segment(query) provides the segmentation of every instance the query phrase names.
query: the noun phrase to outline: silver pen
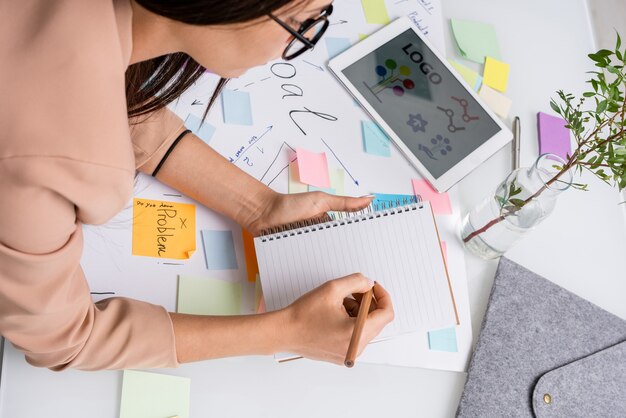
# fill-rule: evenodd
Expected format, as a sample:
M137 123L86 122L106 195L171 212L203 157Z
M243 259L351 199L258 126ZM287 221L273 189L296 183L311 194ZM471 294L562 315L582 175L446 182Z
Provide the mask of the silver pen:
M513 170L520 168L520 144L521 128L520 119L517 115L513 121L512 129L513 131L512 156L512 162Z

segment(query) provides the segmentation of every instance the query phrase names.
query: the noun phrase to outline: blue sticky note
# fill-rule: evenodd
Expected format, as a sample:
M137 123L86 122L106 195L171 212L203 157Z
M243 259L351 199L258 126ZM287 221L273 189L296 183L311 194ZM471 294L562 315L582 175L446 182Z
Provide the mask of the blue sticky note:
M435 351L454 352L458 352L457 342L456 337L456 327L451 327L447 328L428 332L429 349Z
M350 40L346 38L342 38L324 37L326 44L329 58L332 58L349 48L351 45Z
M227 270L238 269L233 238L232 231L228 230L224 231L212 230L201 230L201 234L204 248L207 269L212 270Z
M361 123L363 140L365 152L375 155L388 157L391 155L390 148L390 141L388 137L374 121L362 121Z
M400 206L414 202L416 198L412 195L398 194L394 194L374 193L375 197L372 202L372 204L375 210L381 210L392 207Z
M309 192L318 191L324 192L329 194L336 195L336 189L332 188L322 188L315 186L310 185L309 184L308 189Z
M201 119L195 115L189 114L185 121L185 127L193 132L197 136L203 140L204 142L209 143L216 129L214 126L206 122L202 123Z
M223 113L224 123L228 124L247 125L252 125L253 123L250 99L250 96L248 92L242 91L224 90L221 94L222 107Z
M479 91L483 83L483 77L479 75L478 74L476 81L475 86L474 84L474 89L475 91Z

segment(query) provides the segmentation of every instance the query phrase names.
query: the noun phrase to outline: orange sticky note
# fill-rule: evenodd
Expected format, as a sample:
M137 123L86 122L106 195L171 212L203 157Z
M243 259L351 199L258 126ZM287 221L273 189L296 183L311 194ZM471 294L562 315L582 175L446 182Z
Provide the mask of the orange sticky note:
M438 193L430 186L426 180L421 180L413 179L412 182L413 189L416 196L420 196L422 200L430 202L433 212L438 215L443 215L452 214L451 204L447 193Z
M266 311L266 306L265 301L263 296L261 296L259 304L257 311L258 314L265 313Z
M330 188L331 186L326 154L324 153L316 153L300 148L296 149L300 183L301 182L310 185L323 188Z
M491 57L486 57L483 78L483 83L501 92L506 92L507 88L510 66L507 64Z
M254 245L253 236L246 230L242 229L242 233L244 254L246 262L247 278L249 282L255 282L259 271L255 249Z
M195 205L190 204L134 198L133 203L132 255L174 259L188 259L192 256L196 249Z

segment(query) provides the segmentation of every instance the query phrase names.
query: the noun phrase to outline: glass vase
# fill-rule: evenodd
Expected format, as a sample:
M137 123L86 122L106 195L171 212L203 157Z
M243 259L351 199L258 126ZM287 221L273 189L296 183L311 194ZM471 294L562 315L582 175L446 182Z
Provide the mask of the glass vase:
M467 249L474 254L484 259L493 259L501 256L525 235L550 215L556 204L557 197L571 186L573 177L572 170L566 170L555 178L565 164L563 159L553 154L542 154L532 166L516 169L496 188L495 193L490 195L466 215L461 225L461 237Z

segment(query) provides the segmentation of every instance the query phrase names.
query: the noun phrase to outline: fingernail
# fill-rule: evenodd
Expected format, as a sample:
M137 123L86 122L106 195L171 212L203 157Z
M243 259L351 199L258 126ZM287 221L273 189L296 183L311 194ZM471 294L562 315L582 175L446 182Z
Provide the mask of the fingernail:
M374 281L370 279L368 279L368 284L371 288L372 287L375 285L375 281Z
M371 198L375 197L375 194L367 194L369 195L365 195L358 197L360 198L373 197Z

